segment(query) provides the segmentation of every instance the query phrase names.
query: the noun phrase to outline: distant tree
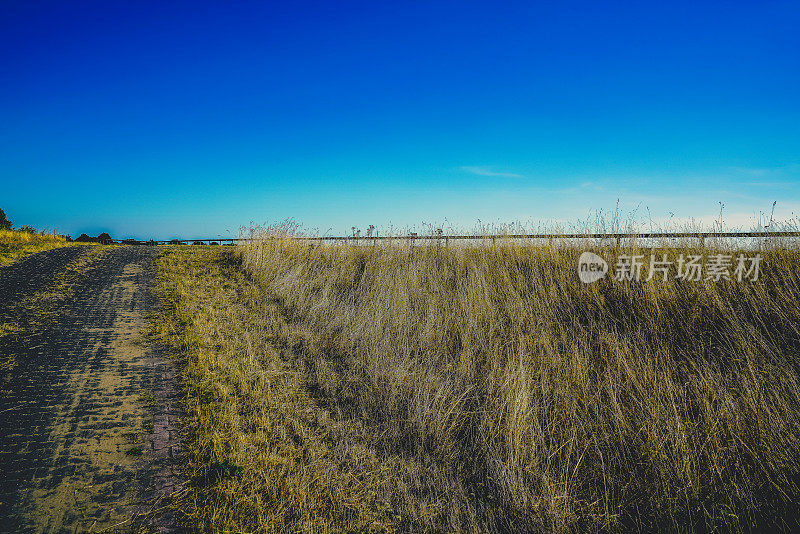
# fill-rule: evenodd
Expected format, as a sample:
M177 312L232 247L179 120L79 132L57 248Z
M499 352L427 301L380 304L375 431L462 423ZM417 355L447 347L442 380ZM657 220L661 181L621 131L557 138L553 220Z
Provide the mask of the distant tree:
M81 233L79 237L74 240L77 242L91 242L95 239L91 237L84 233Z
M12 223L8 220L4 210L0 209L0 230L10 230L12 227Z
M102 244L108 244L112 242L113 241L111 237L108 233L104 232L99 235L98 236L96 240Z

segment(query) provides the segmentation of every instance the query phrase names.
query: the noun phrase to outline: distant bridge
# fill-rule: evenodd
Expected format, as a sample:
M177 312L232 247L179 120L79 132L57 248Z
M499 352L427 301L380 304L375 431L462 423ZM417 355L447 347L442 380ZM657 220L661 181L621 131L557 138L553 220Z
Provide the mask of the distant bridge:
M495 242L499 240L546 240L550 242L579 239L591 239L615 241L618 246L625 240L652 239L696 239L702 247L708 239L778 238L800 237L800 231L751 231L749 232L653 232L631 233L567 233L459 235L431 234L423 235L412 233L405 235L377 236L290 236L294 239L317 242L368 243L383 241L406 241L412 243L419 241L436 241L447 245L450 240L463 241L489 241ZM145 241L129 239L112 241L113 243L139 245L233 245L239 242L259 239L263 237L217 238L154 240ZM270 235L262 238L270 239Z

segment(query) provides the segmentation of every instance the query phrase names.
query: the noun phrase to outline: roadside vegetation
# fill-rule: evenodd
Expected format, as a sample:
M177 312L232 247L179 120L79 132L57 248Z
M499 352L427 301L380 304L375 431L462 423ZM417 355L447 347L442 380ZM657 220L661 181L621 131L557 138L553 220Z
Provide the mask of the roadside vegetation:
M31 228L17 229L19 230L4 229L0 229L0 267L7 265L25 256L41 251L71 245L66 236L47 233L37 231Z
M617 281L611 277L586 285L577 278L578 246L522 246L511 241L448 247L387 242L373 246L319 245L272 228L236 250L206 247L168 250L159 260L159 289L166 308L155 324L183 359L191 488L178 503L188 523L202 531L326 532L749 531L797 531L800 473L800 251L784 248L764 249L758 281L667 280ZM651 254L651 249L625 244L596 249L612 266L620 254ZM716 251L672 244L658 248L657 254L709 254Z

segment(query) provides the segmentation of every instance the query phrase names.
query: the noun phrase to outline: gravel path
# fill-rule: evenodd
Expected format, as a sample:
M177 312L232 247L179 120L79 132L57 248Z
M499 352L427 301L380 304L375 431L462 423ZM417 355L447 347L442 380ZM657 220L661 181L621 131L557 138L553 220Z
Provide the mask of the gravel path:
M158 306L153 291L157 250L150 247L119 247L91 250L87 247L71 247L42 252L0 270L0 321L14 320L22 327L0 337L0 355L8 364L0 370L0 532L47 532L124 531L143 521L140 514L163 506L166 495L179 489L177 469L182 447L177 429L178 407L175 389L176 376L163 348L142 338L148 315ZM20 308L35 295L52 290L51 284L75 261L85 262L81 272L70 272L66 296L40 302L55 303L52 309ZM176 530L169 513L153 514L145 520L157 531Z

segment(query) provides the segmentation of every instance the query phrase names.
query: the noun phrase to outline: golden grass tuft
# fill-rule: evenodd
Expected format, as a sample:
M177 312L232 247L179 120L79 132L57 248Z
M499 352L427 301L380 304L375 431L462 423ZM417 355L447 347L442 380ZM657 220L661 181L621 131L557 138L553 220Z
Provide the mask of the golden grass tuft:
M18 259L33 253L68 245L68 243L65 236L46 233L40 233L32 231L18 230L0 230L0 267L12 263Z

